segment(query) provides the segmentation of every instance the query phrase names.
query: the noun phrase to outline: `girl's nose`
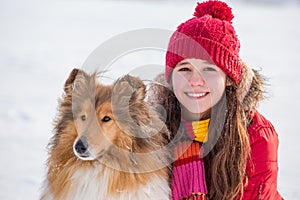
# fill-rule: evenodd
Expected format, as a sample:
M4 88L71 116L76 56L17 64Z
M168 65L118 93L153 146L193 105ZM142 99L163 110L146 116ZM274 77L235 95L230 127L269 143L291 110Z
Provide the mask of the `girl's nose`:
M205 85L205 81L202 76L201 76L199 72L195 71L191 74L191 76L189 82L191 86L203 86Z

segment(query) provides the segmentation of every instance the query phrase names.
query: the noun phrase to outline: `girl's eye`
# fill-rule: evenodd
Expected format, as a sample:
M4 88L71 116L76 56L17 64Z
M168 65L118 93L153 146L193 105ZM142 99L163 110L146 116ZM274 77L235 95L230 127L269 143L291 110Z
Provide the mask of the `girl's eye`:
M182 67L184 68L181 68L177 71L189 71L191 70L187 67Z
M81 117L80 117L82 121L85 121L86 119L86 115L81 115Z
M112 119L108 116L104 116L106 117L103 117L101 121L103 122L107 122L111 120Z
M217 70L211 67L207 67L203 69L205 70L203 71L215 71Z

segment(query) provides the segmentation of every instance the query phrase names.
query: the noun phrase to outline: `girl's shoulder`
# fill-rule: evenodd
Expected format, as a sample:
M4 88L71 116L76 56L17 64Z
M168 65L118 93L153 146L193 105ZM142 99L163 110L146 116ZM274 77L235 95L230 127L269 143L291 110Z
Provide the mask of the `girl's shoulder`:
M259 140L268 140L272 138L277 138L278 136L276 131L274 127L270 121L263 116L260 112L256 111L255 111L251 119L251 122L249 126L248 127L248 134L250 142L250 144L251 144L258 141Z

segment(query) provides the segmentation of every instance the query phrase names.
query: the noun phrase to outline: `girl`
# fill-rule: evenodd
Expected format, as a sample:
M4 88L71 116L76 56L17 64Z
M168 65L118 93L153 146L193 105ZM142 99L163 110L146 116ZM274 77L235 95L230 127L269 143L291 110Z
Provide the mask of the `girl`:
M174 152L175 161L171 178L172 199L214 199L218 200L239 199L282 199L277 190L277 183L278 165L277 161L278 137L272 124L257 111L258 104L263 98L263 79L258 72L249 68L241 60L239 56L240 44L231 21L233 17L230 7L224 2L213 0L197 4L194 17L179 25L170 39L166 56L165 79L170 86L170 90L157 85L152 87L152 91L156 94L155 100L166 107L167 115L166 123L176 138L173 140L176 145Z

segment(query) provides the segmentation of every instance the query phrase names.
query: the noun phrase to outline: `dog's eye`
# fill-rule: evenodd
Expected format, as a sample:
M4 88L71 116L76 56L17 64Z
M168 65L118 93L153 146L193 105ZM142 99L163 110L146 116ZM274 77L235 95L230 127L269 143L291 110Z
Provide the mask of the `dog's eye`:
M102 118L102 122L107 122L111 120L111 118L107 116L106 116Z
M82 115L81 118L82 121L85 121L86 119L86 115Z

